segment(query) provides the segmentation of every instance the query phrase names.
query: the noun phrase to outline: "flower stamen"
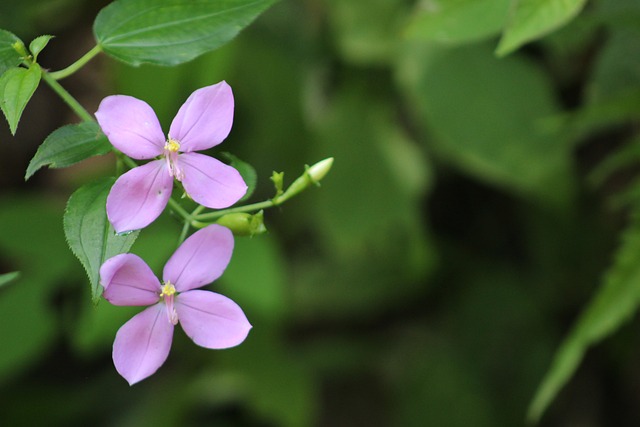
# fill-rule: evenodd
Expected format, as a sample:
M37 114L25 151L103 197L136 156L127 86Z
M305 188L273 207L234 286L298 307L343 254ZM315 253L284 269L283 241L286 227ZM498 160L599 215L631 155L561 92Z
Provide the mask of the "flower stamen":
M160 297L168 297L173 296L176 292L176 290L173 284L169 281L167 281L162 287L162 293L161 291Z
M164 149L167 151L174 153L179 151L180 147L180 143L177 141L171 138L169 138L165 144Z
M170 137L167 141L164 146L165 158L169 172L176 180L181 181L184 177L184 173L178 165L177 161L178 157L178 153L180 149L180 143L176 140Z
M169 322L175 325L178 323L178 316L176 311L174 307L174 295L176 294L176 290L173 284L168 280L162 287L162 291L160 296L164 301L166 305L166 310Z

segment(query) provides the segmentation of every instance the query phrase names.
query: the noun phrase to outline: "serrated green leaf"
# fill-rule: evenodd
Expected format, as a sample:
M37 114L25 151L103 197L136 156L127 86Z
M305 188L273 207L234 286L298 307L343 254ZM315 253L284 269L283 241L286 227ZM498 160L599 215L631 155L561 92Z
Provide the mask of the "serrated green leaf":
M245 182L248 188L245 194L239 201L243 201L248 199L253 193L256 187L257 183L257 175L256 171L254 167L248 163L243 161L237 157L227 152L223 153L223 156L229 161L231 166L237 170L240 174Z
M118 254L126 252L131 248L140 231L133 232L126 235L117 235L108 220L105 207L108 193L114 182L114 178L105 178L85 185L73 193L68 202L64 217L64 230L67 241L72 251L80 261L88 274L93 302L97 304L102 292L102 288L99 283L99 269L104 261Z
M230 41L245 27L277 0L225 0L221 1L165 0L120 0L112 3L100 11L94 23L94 33L99 44L105 53L134 66L146 63L161 65L175 65L186 62L204 53L215 49Z
M20 54L14 49L13 44L17 42L22 43L19 38L12 33L5 30L0 29L0 76L9 69L18 66L22 61Z
M48 166L51 168L60 168L67 167L93 156L105 154L111 151L112 147L105 135L102 133L98 124L94 122L85 122L78 124L66 125L56 130L50 134L40 146L27 168L25 176L26 181L38 170L44 166Z
M15 271L17 272L13 272L2 274L0 276L0 287L1 287L14 280L20 276L20 272Z
M33 60L36 61L39 53L46 47L48 43L54 36L50 35L43 35L33 39L29 46L29 51L33 56Z
M41 75L41 70L38 65L34 65L29 68L13 68L6 71L0 78L0 106L9 124L12 135L15 135L20 118L26 106L36 89L40 81Z
M562 387L566 384L578 367L588 347L598 342L614 332L635 313L640 303L640 216L637 212L624 234L623 241L617 252L614 264L609 270L600 288L580 316L574 327L555 354L552 364L537 390L528 410L528 418L534 422L539 419Z
M514 3L516 9L512 12L496 51L496 55L503 56L512 52L524 44L543 36L567 23L581 11L586 3L586 0L521 0Z
M483 39L499 32L502 28L507 18L507 14L511 0L437 0L429 2L429 6L417 10L406 29L406 33L409 38L447 43L460 43Z

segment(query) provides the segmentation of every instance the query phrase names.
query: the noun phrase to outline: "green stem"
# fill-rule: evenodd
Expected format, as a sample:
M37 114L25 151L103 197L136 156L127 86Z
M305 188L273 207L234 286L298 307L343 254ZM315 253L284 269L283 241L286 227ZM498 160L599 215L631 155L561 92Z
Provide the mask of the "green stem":
M124 164L123 160L119 157L116 157L116 176L118 177L124 173Z
M42 78L63 100L82 120L87 121L94 121L93 116L71 95L46 71L42 71Z
M169 199L168 203L171 208L172 209L176 212L188 223L192 218L190 214L177 202L172 198L169 198Z
M67 67L61 70L49 73L52 78L56 80L59 80L67 77L74 73L87 63L94 57L102 51L101 45L97 45L94 47L79 59Z
M183 243L186 238L188 231L190 227L190 224L188 220L185 220L181 233L179 237L177 246L179 246Z
M226 209L204 214L194 215L194 219L199 220L209 220L216 219L230 213L235 213L250 212L277 206L281 203L277 203L272 200L267 200L265 201L238 207Z
M117 157L127 166L131 169L132 169L139 166L134 160L125 155L121 152L114 149L114 153L115 152Z
M205 208L206 207L202 205L198 205L191 214L192 217L194 217L200 214Z

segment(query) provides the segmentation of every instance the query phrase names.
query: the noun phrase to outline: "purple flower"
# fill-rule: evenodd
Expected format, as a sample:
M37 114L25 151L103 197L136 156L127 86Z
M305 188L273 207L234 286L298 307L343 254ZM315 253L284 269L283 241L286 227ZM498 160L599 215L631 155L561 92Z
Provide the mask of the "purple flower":
M214 349L228 348L240 344L247 336L251 326L240 307L227 297L208 291L194 289L209 283L220 277L230 261L234 243L232 234L227 228L214 224L201 229L188 238L175 252L165 265L163 272L163 285L155 276L148 265L135 254L121 254L108 259L100 268L101 283L104 288L104 297L115 306L150 306L126 322L118 331L113 346L113 360L117 371L132 385L152 375L164 362L168 356L172 341L174 325L180 323L186 334L199 346Z
M217 209L228 207L238 201L246 192L247 187L240 175L235 169L211 157L193 152L207 149L220 144L228 135L232 126L234 102L230 86L224 81L217 84L199 89L192 93L179 110L170 127L169 134L166 139L153 109L146 103L133 97L122 95L109 96L102 101L95 115L103 131L113 146L131 158L143 160L161 157L129 171L118 178L108 195L106 207L108 217L117 233L143 228L155 220L165 208L171 195L174 178L181 181L186 192L194 201L207 207Z

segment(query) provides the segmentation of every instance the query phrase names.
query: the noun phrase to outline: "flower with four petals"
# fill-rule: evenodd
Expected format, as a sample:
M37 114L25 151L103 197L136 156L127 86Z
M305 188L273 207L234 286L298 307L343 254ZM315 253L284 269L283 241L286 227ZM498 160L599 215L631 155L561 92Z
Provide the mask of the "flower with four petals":
M225 81L196 90L181 107L172 122L167 139L152 108L145 102L130 96L116 95L105 97L95 115L101 128L115 148L132 158L139 160L157 159L132 169L119 177L108 195L106 208L108 217L117 233L121 233L146 227L160 215L168 203L173 187L173 178L181 182L186 193L196 202L206 207L216 209L226 208L236 202L246 193L247 187L239 173L233 168L211 157L194 152L208 149L221 143L229 134L233 120L234 98L230 87Z
M184 241L164 266L162 284L143 260L135 254L120 254L109 259L100 267L100 280L104 290L103 296L114 305L125 306L150 306L129 320L118 330L113 346L113 360L117 371L132 385L152 375L167 359L172 342L174 326L179 323L187 335L199 346L214 349L228 348L240 344L247 336L251 326L240 307L230 299L217 293L197 289L219 278L229 263L234 245L233 235L228 228L213 224L198 231Z

